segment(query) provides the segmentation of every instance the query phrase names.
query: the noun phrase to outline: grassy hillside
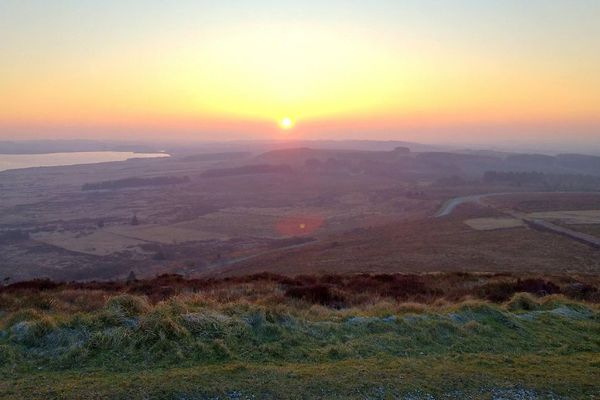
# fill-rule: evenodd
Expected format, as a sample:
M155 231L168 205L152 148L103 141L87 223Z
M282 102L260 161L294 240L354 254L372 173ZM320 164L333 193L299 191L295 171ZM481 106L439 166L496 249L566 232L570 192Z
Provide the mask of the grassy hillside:
M521 279L508 275L437 274L433 275L371 275L286 278L268 275L222 280L187 281L170 275L155 280L126 283L54 284L42 281L23 283L0 289L0 398L159 398L172 399L223 398L374 398L428 399L433 398L521 399L550 398L589 399L600 394L600 311L597 286L574 281L569 278Z
M454 271L488 272L507 271L515 272L534 271L539 274L558 273L579 273L596 274L600 269L600 258L595 249L566 237L549 232L537 231L524 226L510 229L498 229L485 231L475 230L464 222L470 219L487 217L494 218L504 216L494 209L464 203L448 217L436 219L418 219L392 223L384 226L374 226L332 235L302 247L281 252L266 253L207 273L214 275L240 275L265 271L293 275L298 274L371 272L376 273Z

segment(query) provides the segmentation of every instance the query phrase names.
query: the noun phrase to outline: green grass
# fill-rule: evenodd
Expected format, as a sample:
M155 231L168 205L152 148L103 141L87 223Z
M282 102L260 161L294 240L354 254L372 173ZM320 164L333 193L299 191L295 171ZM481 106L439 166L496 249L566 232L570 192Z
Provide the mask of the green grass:
M259 298L246 294L227 301L216 301L214 296L190 294L177 296L153 305L144 298L125 294L112 297L93 292L85 302L80 293L53 293L51 301L34 301L15 295L0 304L0 398L124 398L196 399L202 398L425 398L429 395L444 398L593 398L600 395L600 312L595 305L575 302L556 295L541 299L520 293L504 304L498 305L479 301L432 305L396 303L386 298L364 306L340 310L289 300Z
M598 362L596 354L584 353L569 358L537 355L510 357L497 355L457 354L452 356L388 357L318 363L253 364L237 362L215 365L201 365L193 367L155 368L141 371L111 372L104 370L66 371L36 371L26 375L2 376L3 382L0 386L0 395L6 398L77 398L81 399L104 398L118 399L171 398L208 398L212 397L235 398L236 392L242 394L242 398L253 396L260 398L394 398L429 394L434 396L453 395L457 398L472 396L476 398L491 398L492 393L516 393L520 390L536 394L542 398L546 395L562 396L566 398L588 398L598 391L597 383L593 379L593 364Z

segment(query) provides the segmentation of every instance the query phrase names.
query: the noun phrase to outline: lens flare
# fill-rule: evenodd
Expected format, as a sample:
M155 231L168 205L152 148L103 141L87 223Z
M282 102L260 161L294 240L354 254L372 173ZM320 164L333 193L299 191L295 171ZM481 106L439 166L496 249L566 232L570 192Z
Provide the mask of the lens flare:
M323 217L319 215L296 215L286 217L276 223L275 229L282 237L306 236L314 233L326 223Z

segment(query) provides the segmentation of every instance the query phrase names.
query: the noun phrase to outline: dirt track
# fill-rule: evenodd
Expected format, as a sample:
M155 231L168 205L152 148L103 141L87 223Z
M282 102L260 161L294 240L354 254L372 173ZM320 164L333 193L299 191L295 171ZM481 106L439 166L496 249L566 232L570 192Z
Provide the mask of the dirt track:
M548 231L566 237L595 248L600 249L600 238L587 234L575 231L571 229L556 225L552 223L538 219L533 219L524 214L504 209L494 208L498 211L504 213L521 220L527 225L534 229ZM481 204L482 199L493 196L516 194L518 193L492 193L488 194L483 194L459 197L451 199L445 203L435 215L438 218L450 215L456 207L466 203L474 203ZM538 194L543 194L543 192L535 192ZM559 192L561 193L571 193L571 192ZM574 195L578 193L572 192Z
M487 197L501 195L514 194L512 193L492 193L488 194L483 194L466 196L454 198L447 201L442 206L435 215L436 218L447 216L451 214L454 210L454 209L462 204L469 203L481 203L482 199Z

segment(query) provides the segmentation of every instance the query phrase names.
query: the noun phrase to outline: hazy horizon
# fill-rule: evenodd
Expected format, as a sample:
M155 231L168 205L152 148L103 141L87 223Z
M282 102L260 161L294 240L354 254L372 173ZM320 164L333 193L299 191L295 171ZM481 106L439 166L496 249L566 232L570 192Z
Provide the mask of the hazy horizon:
M575 153L593 155L600 155L600 139L588 142L584 141L577 142L573 140L566 142L561 140L527 141L510 140L480 141L457 141L447 142L423 141L396 139L375 139L359 138L353 139L335 138L327 139L299 138L295 139L285 138L274 139L262 138L245 138L225 140L215 140L176 138L172 140L160 139L107 139L78 137L66 138L12 139L0 137L0 142L10 142L24 145L24 149L29 148L29 144L40 145L35 147L35 151L20 150L17 154L29 154L52 153L70 151L69 144L75 142L89 142L92 147L88 150L82 149L75 151L101 151L94 144L101 146L107 144L112 145L116 148L123 146L135 148L147 146L156 151L162 151L169 148L177 148L189 146L206 151L224 151L228 148L246 145L272 145L282 148L293 148L302 147L352 149L362 149L361 143L374 143L378 150L392 148L397 145L409 144L422 147L428 151L449 151L470 150L493 151L516 153L529 153L550 154ZM45 142L51 143L52 147L47 151L43 151ZM12 154L4 152L0 147L0 154ZM114 151L112 147L105 151Z

